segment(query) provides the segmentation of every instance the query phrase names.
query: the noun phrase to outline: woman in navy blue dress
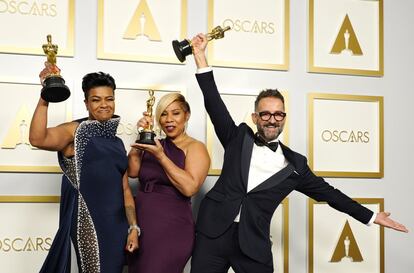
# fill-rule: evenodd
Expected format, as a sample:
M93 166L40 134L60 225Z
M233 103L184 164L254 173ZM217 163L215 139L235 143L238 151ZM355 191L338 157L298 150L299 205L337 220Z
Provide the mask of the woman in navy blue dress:
M42 268L39 272L52 273L70 273L71 238L77 257L79 272L86 273L121 273L125 259L125 249L130 252L138 248L139 229L136 221L134 201L128 183L126 172L128 162L123 143L116 135L116 131L120 118L114 115L115 106L114 99L115 81L110 75L101 72L87 74L83 79L82 87L85 93L85 104L90 117L62 124L56 127L47 128L47 117L48 103L40 98L31 122L30 133L30 141L33 146L46 150L57 151L60 165L64 174L62 179L60 217L59 228ZM57 70L56 66L46 64L46 68L40 74L41 80L52 71Z
M184 97L178 93L172 93L162 97L159 101L156 111L156 120L160 129L165 133L166 139L156 140L156 145L135 144L129 154L129 165L128 174L132 177L138 177L140 183L136 198L136 210L142 231L139 250L132 254L129 260L129 273L182 273L185 266L192 253L195 236L195 230L191 207L191 196L197 193L204 181L208 172L210 161L205 145L186 134L186 124L190 116L190 108ZM144 117L139 120L138 127L146 128L153 122L148 113L144 113Z

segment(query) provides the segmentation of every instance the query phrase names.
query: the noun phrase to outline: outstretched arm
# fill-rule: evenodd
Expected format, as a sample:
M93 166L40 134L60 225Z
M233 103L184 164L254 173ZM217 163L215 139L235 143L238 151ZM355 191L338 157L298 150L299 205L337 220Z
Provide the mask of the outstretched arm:
M306 158L303 157L301 167L298 171L303 181L297 190L318 201L325 201L332 207L353 217L359 221L366 224L372 223L371 220L376 224L399 231L408 232L407 228L403 225L393 220L389 217L390 213L386 212L380 212L376 214L352 199L337 189L328 184L324 179L313 174L307 164Z
M380 212L378 213L377 213L374 223L380 225L384 227L390 228L399 231L408 233L408 229L403 225L395 221L389 217L391 213L387 212Z

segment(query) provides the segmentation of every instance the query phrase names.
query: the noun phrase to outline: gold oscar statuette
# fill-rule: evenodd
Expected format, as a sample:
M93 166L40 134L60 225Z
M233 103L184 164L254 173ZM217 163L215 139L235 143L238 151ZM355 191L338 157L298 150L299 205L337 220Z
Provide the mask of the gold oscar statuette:
M69 88L65 84L65 80L61 77L59 73L51 73L45 77L45 79L43 82L43 87L41 91L41 97L45 100L49 102L60 102L66 100L70 96L70 92ZM56 65L56 56L58 51L58 47L56 44L52 44L52 38L50 34L47 37L47 44L43 44L42 48L44 52L47 57L47 62L53 65Z
M136 141L136 143L144 144L155 145L155 143L154 139L156 135L153 130L153 127L150 123L148 126L139 132L139 137ZM155 101L154 90L149 90L149 97L147 101L146 102L147 108L146 112L151 119L153 115L153 108Z
M191 42L189 39L185 39L181 41L176 40L172 41L172 45L175 53L180 62L184 62L186 60L186 56L191 55L192 53L192 49ZM207 40L210 41L214 39L220 39L224 37L224 32L231 29L228 25L224 29L220 26L216 26L211 32L207 33Z

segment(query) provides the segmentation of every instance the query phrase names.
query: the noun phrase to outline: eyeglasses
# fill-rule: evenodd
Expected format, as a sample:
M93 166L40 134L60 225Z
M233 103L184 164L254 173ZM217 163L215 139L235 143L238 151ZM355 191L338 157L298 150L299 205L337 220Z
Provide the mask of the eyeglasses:
M286 113L281 111L277 111L273 113L272 113L268 111L263 111L255 114L258 114L262 121L269 121L271 119L272 115L276 121L283 121L285 118L287 114Z

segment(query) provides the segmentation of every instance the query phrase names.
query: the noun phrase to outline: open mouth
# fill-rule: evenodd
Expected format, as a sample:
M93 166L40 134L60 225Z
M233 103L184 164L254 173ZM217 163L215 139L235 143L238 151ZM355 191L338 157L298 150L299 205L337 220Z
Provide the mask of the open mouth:
M176 126L165 126L165 130L168 132L170 132L174 131L175 127Z
M274 129L272 130L277 129L279 128L279 126L271 124L263 126L268 129Z

